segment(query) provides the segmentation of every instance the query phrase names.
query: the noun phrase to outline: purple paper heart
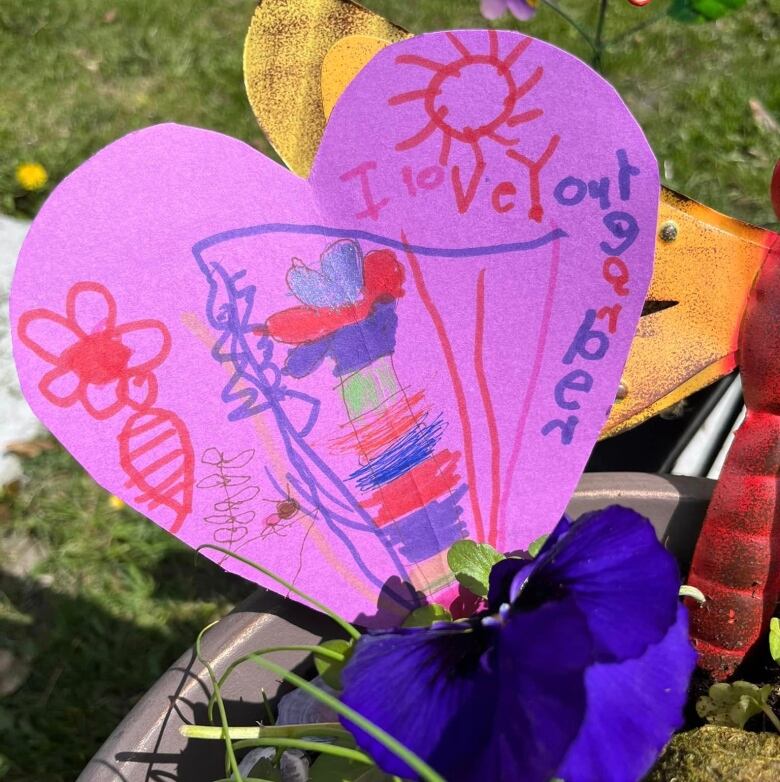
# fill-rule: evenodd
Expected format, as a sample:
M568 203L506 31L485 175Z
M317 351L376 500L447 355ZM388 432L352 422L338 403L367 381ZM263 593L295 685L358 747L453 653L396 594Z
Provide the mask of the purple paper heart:
M612 87L571 55L513 32L463 31L420 36L386 48L354 79L332 114L309 180L301 180L243 143L209 131L165 124L129 135L92 157L56 189L34 223L19 259L11 300L15 355L24 391L38 415L99 483L192 546L214 542L265 565L349 617L393 606L399 617L415 603L417 592L442 601L451 582L445 549L466 535L508 550L521 548L558 521L612 404L651 275L659 188L656 163L641 131ZM223 566L273 588L250 567L210 551Z

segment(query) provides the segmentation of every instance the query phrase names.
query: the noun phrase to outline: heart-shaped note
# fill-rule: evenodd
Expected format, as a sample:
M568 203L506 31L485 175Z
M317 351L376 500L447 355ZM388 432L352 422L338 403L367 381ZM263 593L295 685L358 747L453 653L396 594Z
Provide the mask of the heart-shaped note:
M651 275L659 187L656 164L644 136L614 90L584 64L549 45L510 32L463 31L420 36L382 50L355 79L333 111L309 180L301 180L244 144L216 133L168 124L131 134L99 153L58 186L36 220L21 254L12 294L15 353L24 390L35 411L98 482L191 546L214 542L271 569L351 618L376 615L378 601L402 615L422 596L440 600L451 581L445 562L448 546L467 535L511 551L550 529L565 507L610 408ZM210 551L227 568L265 584L250 567Z

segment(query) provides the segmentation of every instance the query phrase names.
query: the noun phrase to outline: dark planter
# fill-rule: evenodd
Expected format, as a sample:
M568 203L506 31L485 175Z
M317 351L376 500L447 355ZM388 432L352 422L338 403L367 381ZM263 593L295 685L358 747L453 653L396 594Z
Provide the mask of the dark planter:
M153 780L179 780L183 782L207 782L224 776L222 746L217 742L187 741L178 733L181 724L206 724L209 677L190 649L152 687L111 734L76 782L145 782ZM675 555L685 571L715 482L706 479L629 473L591 473L584 476L567 510L572 517L616 503L629 506L651 519L661 539ZM238 656L268 645L311 644L334 634L334 625L323 616L292 601L260 589L214 626L203 644L203 655L210 660L218 675ZM232 724L249 726L259 719L262 688L271 699L277 695L281 685L273 675L249 663L237 669L224 691ZM303 653L276 654L274 660L292 669L306 664Z

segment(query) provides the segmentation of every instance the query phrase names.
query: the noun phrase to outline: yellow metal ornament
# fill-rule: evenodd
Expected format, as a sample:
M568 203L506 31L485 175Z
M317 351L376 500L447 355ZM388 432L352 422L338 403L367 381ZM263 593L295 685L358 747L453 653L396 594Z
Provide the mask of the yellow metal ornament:
M409 33L350 0L264 0L255 11L245 40L243 65L246 91L252 109L267 138L286 165L301 177L308 174L325 126L325 118L322 105L321 76L323 59L333 45L347 36L358 34L373 36L388 43L409 37Z

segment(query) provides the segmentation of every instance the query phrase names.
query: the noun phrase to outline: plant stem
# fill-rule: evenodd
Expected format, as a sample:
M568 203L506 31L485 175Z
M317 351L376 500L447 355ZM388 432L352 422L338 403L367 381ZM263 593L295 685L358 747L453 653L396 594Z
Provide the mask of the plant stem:
M203 658L201 651L202 639L206 632L218 622L214 622L201 630L196 639L195 646L196 657L206 668L215 689L215 694L222 724L220 730L225 742L227 757L227 771L231 771L234 779L238 782L243 782L232 742L226 733L228 724L225 707L219 689L217 677L210 663Z
M183 725L179 728L181 735L188 738L215 740L224 738L225 732L232 741L265 738L292 738L312 736L320 736L341 739L353 740L352 734L341 727L340 723L313 723L279 726L259 726L233 727L225 728L221 726Z
M374 765L373 760L367 755L360 751L327 743L288 738L273 738L265 739L261 738L236 742L235 749L239 750L251 747L266 746L297 749L340 757L370 765Z
M706 597L700 590L695 587L690 586L686 584L680 587L678 596L681 598L690 598L701 604L706 603Z
M567 22L587 43L595 52L596 48L593 39L577 21L560 7L557 3L550 0L540 0L543 4L551 9Z
M668 16L669 8L671 4L671 0L662 10L650 16L641 22L609 40L604 44L604 48L607 49L631 37L645 29L655 24Z
M276 674L294 686L305 691L310 695L346 718L375 739L390 751L402 760L425 782L446 782L443 777L439 774L413 752L384 730L338 699L313 686L308 681L277 664L263 658L251 658L258 665Z
M290 645L264 648L247 654L232 662L218 680L214 692L209 699L208 710L208 717L211 722L213 718L213 708L217 690L223 687L228 678L239 665L252 660L257 656L286 651L306 651L323 658L340 662L344 662L344 655L328 648L312 645Z
M608 0L599 0L599 7L596 25L594 48L594 54L592 62L594 69L601 74L602 68L602 58L605 46L604 47L603 36L608 6Z
M765 702L760 702L762 710L778 733L780 733L780 720L771 708Z
M266 568L228 549L212 544L204 544L195 549L198 553L207 549L214 550L244 563L262 573L283 586L290 591L296 594L327 615L343 629L354 639L358 639L362 636L355 627L319 601L305 593L290 583Z

